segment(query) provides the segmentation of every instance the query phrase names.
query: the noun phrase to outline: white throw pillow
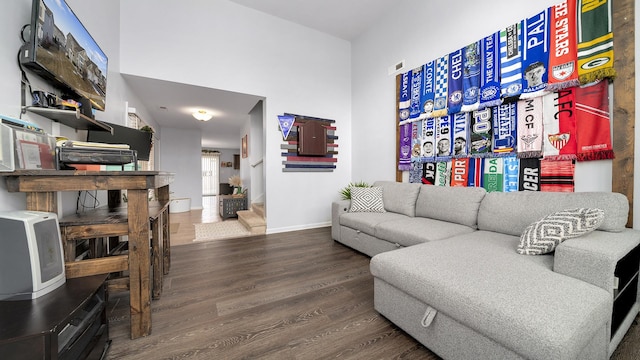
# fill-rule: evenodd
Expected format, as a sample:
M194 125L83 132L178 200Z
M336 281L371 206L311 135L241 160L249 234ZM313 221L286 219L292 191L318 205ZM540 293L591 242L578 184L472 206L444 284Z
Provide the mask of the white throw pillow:
M531 224L526 228L521 236L517 252L524 255L538 255L552 252L563 241L589 233L597 229L602 223L604 219L604 211L596 208L580 208L560 211L549 215Z
M382 187L351 187L351 203L350 212L372 212L381 213L386 212L384 208L382 193Z

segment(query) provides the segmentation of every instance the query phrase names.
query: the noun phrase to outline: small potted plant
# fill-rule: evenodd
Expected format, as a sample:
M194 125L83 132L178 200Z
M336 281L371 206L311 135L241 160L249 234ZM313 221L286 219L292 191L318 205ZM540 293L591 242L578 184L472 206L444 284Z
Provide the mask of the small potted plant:
M243 197L245 194L246 189L242 189L242 183L241 179L239 175L234 175L228 179L230 186L234 187L233 196L238 197Z
M361 181L359 182L352 182L350 183L339 191L340 195L343 200L350 200L351 198L351 188L354 187L371 187L371 185L365 182Z
M147 125L144 125L138 130L150 133L150 137L151 145L153 145L153 139L154 129Z

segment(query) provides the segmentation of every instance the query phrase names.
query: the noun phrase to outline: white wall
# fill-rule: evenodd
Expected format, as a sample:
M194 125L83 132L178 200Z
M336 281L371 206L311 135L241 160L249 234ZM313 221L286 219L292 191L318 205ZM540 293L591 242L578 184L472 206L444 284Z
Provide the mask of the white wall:
M158 168L164 171L175 173L174 181L170 186L170 191L172 196L180 198L191 198L191 209L202 209L202 176L201 153L201 133L196 129L192 130L188 130L169 128L163 128L163 138L172 140L163 142L160 151L160 159Z
M265 205L268 216L267 233L286 231L330 224L330 201L338 198L338 190L351 179L350 145L351 92L350 43L224 0L199 1L195 0L138 0L121 2L121 69L123 73L261 96L266 98L265 115L265 187L269 198ZM280 146L282 139L277 123L277 115L288 112L333 119L337 121L340 149L338 169L331 173L282 173ZM161 160L162 170L169 170L170 161Z
M104 51L109 57L109 78L107 98L107 112L98 112L97 119L121 123L124 115L123 105L126 91L123 87L118 73L113 71L118 69L119 49L119 2L115 1L83 0L68 0L69 4ZM21 95L20 90L20 73L16 58L21 42L19 35L21 27L30 22L32 0L13 0L10 9L0 12L0 73L2 77L0 84L0 114L20 118ZM54 135L61 135L73 139L86 140L86 132L78 131L36 115L28 113L21 118L35 123L42 127L47 133ZM0 210L18 210L26 208L25 195L18 193L7 193L5 181L0 181ZM61 209L60 214L64 214L75 211L76 192L66 192L59 195L58 200ZM52 91L56 90L27 69L27 75L32 85L34 90L41 89Z
M249 202L264 203L265 198L264 175L264 164L263 160L265 152L263 139L264 135L263 121L264 113L264 101L259 101L249 114L249 119L250 127L249 128L248 149L249 177L250 181L249 192Z
M397 8L378 21L376 25L352 44L353 104L352 126L353 138L353 179L371 182L378 180L395 180L396 149L395 136L396 119L395 110L395 75L388 75L388 68L402 60L407 60L404 72L451 52L555 4L558 0L548 0L532 2L501 0L491 2L490 7L486 2L457 0L440 1L404 0ZM576 168L576 191L611 191L611 160L577 163Z
M224 162L231 162L233 165L234 159L234 155L236 154L240 155L240 148L234 149L228 149L214 148L210 150L216 150L220 152L219 158L221 163ZM235 169L232 165L231 167L220 167L219 172L219 183L229 183L228 179L235 175L240 175L239 169Z

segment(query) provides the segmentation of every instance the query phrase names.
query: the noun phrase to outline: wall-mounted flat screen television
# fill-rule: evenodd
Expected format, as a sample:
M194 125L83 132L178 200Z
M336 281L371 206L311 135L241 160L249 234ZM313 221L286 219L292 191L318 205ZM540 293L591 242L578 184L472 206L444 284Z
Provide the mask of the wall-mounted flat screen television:
M89 100L93 109L105 110L106 95L108 58L95 41L79 19L64 0L33 0L29 35L21 49L20 60L23 65L62 89L78 96Z
M128 144L131 150L136 150L138 160L148 161L149 160L152 143L152 134L149 132L143 131L128 127L106 122L102 122L113 128L113 132L103 131L88 130L87 135L87 142L93 142L111 144Z

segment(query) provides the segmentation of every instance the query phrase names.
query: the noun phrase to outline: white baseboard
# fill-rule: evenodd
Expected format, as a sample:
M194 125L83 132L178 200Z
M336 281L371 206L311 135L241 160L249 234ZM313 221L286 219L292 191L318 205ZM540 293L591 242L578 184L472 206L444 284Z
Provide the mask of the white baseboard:
M286 227L276 228L268 228L267 226L266 234L271 234L287 232L294 231L312 229L331 226L331 222L327 222L312 224L307 224L299 226Z

